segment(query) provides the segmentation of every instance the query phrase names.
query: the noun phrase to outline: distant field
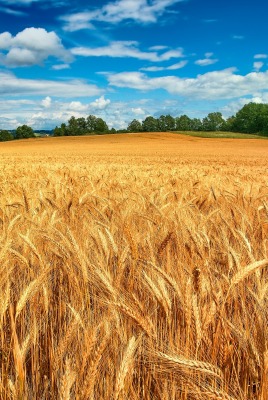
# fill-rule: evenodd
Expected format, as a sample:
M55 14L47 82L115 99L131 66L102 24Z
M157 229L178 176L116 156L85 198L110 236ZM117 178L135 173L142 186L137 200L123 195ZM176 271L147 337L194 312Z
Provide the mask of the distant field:
M37 154L39 156L48 155L57 157L63 155L72 153L76 156L87 153L91 155L95 155L102 154L114 156L121 155L144 155L153 156L157 154L168 157L184 156L195 157L201 155L208 158L213 157L250 157L255 156L265 158L268 146L268 142L253 135L247 135L237 134L238 138L248 136L251 138L247 140L233 140L233 138L225 138L214 141L215 133L211 133L212 138L193 137L194 132L184 132L183 134L177 133L146 133L124 134L68 137L56 137L28 139L10 142L1 142L1 154L24 154L27 148L26 156Z
M268 133L267 135L261 134L258 135L241 133L229 132L220 132L222 131L212 132L192 131L185 131L181 132L177 132L180 134L197 137L210 138L216 138L218 139L223 138L244 139L268 139Z
M207 139L177 134L150 133L140 134L29 139L0 144L0 333L0 399L155 400L268 400L268 141L257 139Z

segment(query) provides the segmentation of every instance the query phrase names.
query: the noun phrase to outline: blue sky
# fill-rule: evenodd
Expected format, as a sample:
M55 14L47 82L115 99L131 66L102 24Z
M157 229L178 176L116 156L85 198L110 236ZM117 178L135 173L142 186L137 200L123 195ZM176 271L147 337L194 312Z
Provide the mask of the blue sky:
M50 129L66 121L73 115L77 117L93 114L106 120L110 127L123 128L134 118L142 120L148 115L159 116L166 113L175 116L183 114L201 118L213 111L221 111L225 117L229 117L249 101L268 102L268 41L267 26L268 0L224 0L93 0L45 0L0 0L0 129L13 129L25 123L36 129Z

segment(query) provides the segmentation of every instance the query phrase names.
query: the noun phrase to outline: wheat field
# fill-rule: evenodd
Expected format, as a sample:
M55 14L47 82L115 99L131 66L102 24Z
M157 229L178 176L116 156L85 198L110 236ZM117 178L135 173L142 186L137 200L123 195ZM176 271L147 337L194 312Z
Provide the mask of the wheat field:
M268 140L201 139L172 134L146 134L25 140L0 144L0 336L0 399L58 400L208 400L268 400Z

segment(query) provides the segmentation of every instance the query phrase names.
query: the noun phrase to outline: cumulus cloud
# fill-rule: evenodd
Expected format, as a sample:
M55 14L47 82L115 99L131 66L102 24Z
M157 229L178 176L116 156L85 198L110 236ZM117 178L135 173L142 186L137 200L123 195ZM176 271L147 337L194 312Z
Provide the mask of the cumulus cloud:
M71 101L54 98L48 96L44 98L32 100L25 99L17 100L9 99L5 101L0 101L0 107L4 113L5 117L0 117L0 129L14 129L19 125L26 124L31 126L35 129L53 129L57 124L58 126L63 122L67 122L73 115L77 118L81 117L85 117L91 114L104 119L110 128L113 127L120 129L126 128L130 121L136 118L140 120L144 119L148 115L161 115L163 112L167 114L178 115L178 101L164 100L161 102L155 99L150 99L130 100L126 102L119 101L115 102L110 102L106 108L96 108L94 102L82 101ZM49 107L43 107L49 104Z
M5 58L4 63L5 65L13 67L26 66L31 66L40 63L40 59L39 55L38 58L35 53L28 49L18 48L12 48L8 53Z
M65 30L72 31L83 29L90 29L94 28L93 22L103 22L115 24L128 20L134 21L137 23L156 23L159 17L169 10L168 8L184 0L117 0L109 3L98 9L94 9L87 11L72 14L63 16L61 18L65 23Z
M45 108L49 108L51 107L52 101L51 97L47 96L46 98L41 101L41 105Z
M243 97L231 102L222 108L222 112L224 117L229 117L227 116L233 115L237 112L245 105L251 102L258 103L267 103L268 101L268 94L267 92L255 96L247 97Z
M132 114L139 115L145 115L145 112L142 108L138 107L137 108L133 108L130 110L134 113Z
M7 49L11 46L12 40L12 35L8 32L2 32L4 33L0 34L0 49Z
M64 106L60 108L63 108L69 111L76 112L76 113L83 112L87 111L89 108L88 104L84 104L79 101L73 101L66 105L62 105Z
M165 51L161 54L155 51L149 51L145 52L140 50L138 47L139 43L135 41L115 41L106 46L92 48L88 47L77 47L72 49L72 54L77 56L92 57L104 57L102 56L117 58L136 58L136 59L153 61L155 62L166 61L172 58L179 58L184 57L182 48L173 49Z
M82 80L73 80L63 81L24 79L16 77L15 75L9 72L0 71L0 95L18 96L19 95L40 95L62 97L90 97L102 94L102 90L97 87Z
M101 97L96 99L95 102L67 101L46 96L46 97L40 100L36 99L28 100L29 99L13 100L9 99L4 101L0 101L0 107L5 115L4 117L0 116L0 129L15 129L18 125L25 124L32 126L35 129L52 129L57 125L59 125L63 122L67 122L73 115L77 118L86 116L92 114L104 118L112 127L113 114L118 108L116 105L109 114L107 111L107 106L111 104L110 100ZM122 107L121 118L122 118L124 106L120 103L120 110Z
M264 72L252 72L244 76L237 74L235 68L230 68L224 70L209 72L205 74L199 75L195 78L182 78L175 76L169 76L153 78L149 78L146 74L139 72L124 72L116 74L110 74L108 77L110 85L117 87L126 87L144 91L160 89L164 89L171 94L190 98L214 100L219 99L229 99L253 94L257 91L268 91L268 71Z
M103 110L107 108L111 102L109 99L105 99L104 95L101 96L101 97L97 99L89 104L95 109Z
M73 58L72 54L67 50L64 47L60 39L54 31L49 32L42 28L32 28L27 28L20 32L16 36L12 36L9 32L4 32L0 34L0 48L3 52L0 58L0 63L10 67L16 67L37 65L41 65L48 57L52 56L65 62L71 62Z

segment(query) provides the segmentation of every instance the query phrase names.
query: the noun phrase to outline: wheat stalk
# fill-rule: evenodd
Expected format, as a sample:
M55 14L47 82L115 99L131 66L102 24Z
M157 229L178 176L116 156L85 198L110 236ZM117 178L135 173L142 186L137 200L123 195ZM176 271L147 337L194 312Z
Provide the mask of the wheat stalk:
M133 336L129 341L129 342L125 350L122 360L118 373L115 386L115 390L114 399L118 400L119 397L124 388L124 384L126 377L129 372L131 367L133 368L133 364L134 360L135 352L137 348L138 340Z

